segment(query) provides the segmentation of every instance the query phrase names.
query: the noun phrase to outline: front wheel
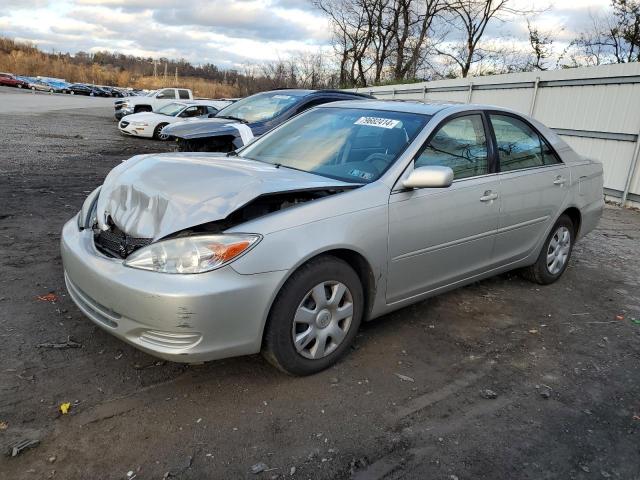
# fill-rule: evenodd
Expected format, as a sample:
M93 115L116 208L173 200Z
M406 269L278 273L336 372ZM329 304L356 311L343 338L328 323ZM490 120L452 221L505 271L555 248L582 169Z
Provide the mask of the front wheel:
M166 134L162 132L163 128L169 124L166 123L162 123L158 125L157 125L155 129L154 130L153 138L163 141L165 141L169 139L169 135Z
M543 285L551 284L560 278L567 268L572 251L575 238L575 227L572 221L568 216L563 214L559 218L553 227L542 248L536 263L523 269L522 273L525 278L536 283Z
M362 318L364 301L362 285L356 272L344 261L332 256L324 256L313 260L299 268L287 281L276 298L269 317L264 339L262 353L269 362L286 373L293 375L309 375L323 370L334 364L348 350L356 335Z

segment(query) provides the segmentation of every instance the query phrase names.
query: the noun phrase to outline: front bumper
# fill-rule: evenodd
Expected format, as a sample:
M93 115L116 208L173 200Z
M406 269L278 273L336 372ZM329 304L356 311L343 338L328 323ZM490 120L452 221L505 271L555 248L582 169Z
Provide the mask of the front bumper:
M127 107L123 108L120 108L115 110L114 117L115 115L116 120L120 120L127 115L132 114L133 110Z
M247 275L240 275L230 265L209 273L190 275L174 275L138 270L124 266L121 260L108 258L95 249L92 231L79 231L75 218L66 223L62 231L61 248L65 278L69 294L80 310L102 329L146 352L164 359L180 362L198 362L260 352L263 329L271 303L286 274L284 271Z
M153 137L154 130L154 126L145 126L135 125L129 122L125 119L120 121L118 125L120 132L126 135L142 137L151 138Z

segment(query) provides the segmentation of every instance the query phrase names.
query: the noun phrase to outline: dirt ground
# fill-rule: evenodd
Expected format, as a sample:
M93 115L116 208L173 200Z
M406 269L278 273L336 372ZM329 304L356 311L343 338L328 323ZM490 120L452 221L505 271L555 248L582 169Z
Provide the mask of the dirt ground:
M398 311L364 326L351 353L334 368L309 378L294 378L282 375L256 356L189 366L159 361L111 337L84 318L65 292L59 252L59 234L64 222L78 211L84 198L116 164L134 154L168 150L169 144L119 136L108 105L84 99L69 109L47 111L47 96L24 94L25 102L38 102L39 109L24 109L29 113L1 112L4 100L18 93L0 90L0 448L0 479L162 479L292 478L297 479L640 479L640 213L608 206L599 227L577 245L566 275L553 286L539 287L508 273ZM36 439L40 443L12 458L5 454L11 443ZM82 348L54 349L40 344L66 342L69 338ZM57 413L62 402L72 403L68 415ZM36 298L54 292L55 302ZM252 473L252 466L262 463L265 471Z

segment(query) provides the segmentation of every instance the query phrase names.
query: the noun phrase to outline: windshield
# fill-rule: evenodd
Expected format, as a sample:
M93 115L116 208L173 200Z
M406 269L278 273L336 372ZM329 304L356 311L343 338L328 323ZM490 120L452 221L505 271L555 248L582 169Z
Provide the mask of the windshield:
M353 183L368 183L377 180L395 161L431 118L430 116L398 112L351 108L327 107L311 110L291 120L276 130L257 140L239 153L239 157L280 165Z
M156 111L155 113L157 113L170 116L176 116L185 106L184 104L174 103L169 103Z
M301 95L299 92L282 93L274 92L267 92L254 95L238 101L228 106L219 112L218 117L233 117L250 123L266 121L275 117L296 103L300 97L306 95L306 93Z

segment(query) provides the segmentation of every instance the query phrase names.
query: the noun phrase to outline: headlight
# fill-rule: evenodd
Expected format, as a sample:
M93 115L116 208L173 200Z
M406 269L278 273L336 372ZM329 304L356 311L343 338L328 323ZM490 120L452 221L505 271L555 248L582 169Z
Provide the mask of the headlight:
M165 240L152 244L133 253L125 260L124 265L129 267L165 273L178 274L191 274L207 272L221 267L231 262L248 251L259 242L262 236L253 234L224 234L220 235L203 235Z
M129 123L134 126L148 126L148 123L136 121L133 121Z
M97 201L100 191L101 187L98 187L88 195L84 202L82 207L78 215L78 227L81 231L86 228L91 228L95 221L91 216L94 214Z

